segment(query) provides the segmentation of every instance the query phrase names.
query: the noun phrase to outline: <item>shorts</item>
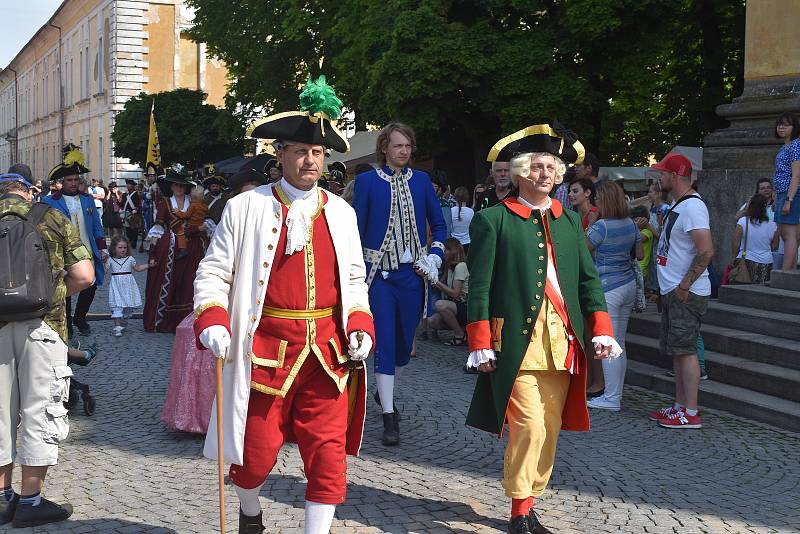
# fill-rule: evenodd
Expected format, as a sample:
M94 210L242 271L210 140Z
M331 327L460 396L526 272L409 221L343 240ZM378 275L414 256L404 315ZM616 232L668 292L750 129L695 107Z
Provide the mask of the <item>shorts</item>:
M697 355L697 338L700 334L701 320L706 311L709 298L708 296L699 296L690 292L686 303L681 301L676 297L676 290L661 296L661 314L660 351L663 356Z
M67 437L69 429L67 410L62 403L68 399L69 378L73 373L67 363L67 346L55 331L40 319L8 323L0 329L0 345L6 349L0 352L0 430L0 466L13 462L28 466L50 466L58 463L58 444Z
M796 194L795 195L791 204L789 213L785 215L781 212L786 199L788 191L781 193L777 193L776 198L774 218L774 223L779 224L796 225L800 224L800 195Z

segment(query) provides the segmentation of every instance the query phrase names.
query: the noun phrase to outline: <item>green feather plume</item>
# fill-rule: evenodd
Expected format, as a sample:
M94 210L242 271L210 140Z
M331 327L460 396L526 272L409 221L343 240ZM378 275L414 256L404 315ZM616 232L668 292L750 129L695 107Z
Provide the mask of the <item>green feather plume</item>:
M301 111L308 112L312 114L320 112L324 113L334 120L339 119L341 115L342 102L336 95L332 87L327 84L325 75L321 75L315 82L310 75L303 90L299 95Z

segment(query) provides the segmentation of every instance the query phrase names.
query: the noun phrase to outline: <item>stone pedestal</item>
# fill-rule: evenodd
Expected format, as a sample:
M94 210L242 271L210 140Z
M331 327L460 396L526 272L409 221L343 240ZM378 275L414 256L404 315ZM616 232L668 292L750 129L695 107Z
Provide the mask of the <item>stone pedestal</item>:
M730 122L730 127L710 133L704 140L703 169L698 176L701 193L709 205L717 265L721 267L731 259L730 240L735 223L734 216L739 206L755 193L755 182L760 178L771 178L774 173L774 160L781 143L774 135L774 121L782 112L791 112L800 116L800 41L797 37L796 23L800 18L800 0L760 0L747 3L745 47L745 81L742 95L729 104L718 106L717 113Z

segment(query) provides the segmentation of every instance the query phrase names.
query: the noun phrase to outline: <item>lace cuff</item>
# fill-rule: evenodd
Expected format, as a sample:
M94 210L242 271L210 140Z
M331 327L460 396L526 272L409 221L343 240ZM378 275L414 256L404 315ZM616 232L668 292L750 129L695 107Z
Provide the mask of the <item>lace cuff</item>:
M481 349L470 352L467 362L467 366L475 368L478 368L480 364L487 363L492 360L496 360L496 356L494 350L490 349Z
M159 225L153 225L149 231L146 238L148 240L154 238L159 238L163 237L164 233L164 228Z
M592 338L592 343L599 343L604 346L610 346L611 350L609 356L610 360L611 359L619 357L622 353L622 349L614 338L610 336L597 336Z

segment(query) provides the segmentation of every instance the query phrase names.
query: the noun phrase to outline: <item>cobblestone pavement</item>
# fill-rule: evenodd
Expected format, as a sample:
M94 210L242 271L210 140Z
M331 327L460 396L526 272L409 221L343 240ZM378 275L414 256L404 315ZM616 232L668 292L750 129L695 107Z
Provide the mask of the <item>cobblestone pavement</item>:
M646 419L645 411L665 404L665 397L628 387L621 413L594 412L591 433L563 433L550 489L537 505L545 524L557 533L779 533L800 532L800 436L711 410L704 412L705 429L681 432L661 429ZM132 321L123 339L110 336L111 321L92 321L93 337L103 351L92 367L76 370L76 378L90 384L98 402L94 417L72 412L70 438L63 444L60 465L52 469L44 492L55 502L71 501L76 511L69 522L33 529L17 529L14 533L152 532L213 533L217 523L216 466L201 456L202 438L169 430L159 421L170 367L171 334L144 334L140 321ZM362 457L349 459L348 502L338 508L332 533L431 533L504 532L509 505L500 488L503 441L463 426L475 376L462 374L463 354L437 343L420 342L417 357L403 376L400 391L402 445L394 449L380 446L381 419L371 400ZM304 486L300 460L295 447L286 447L261 493L267 533L302 533ZM228 532L236 532L237 502L231 487L226 487ZM94 311L108 308L99 292Z

